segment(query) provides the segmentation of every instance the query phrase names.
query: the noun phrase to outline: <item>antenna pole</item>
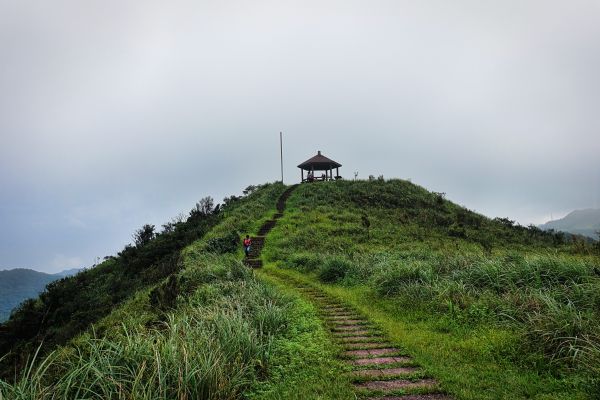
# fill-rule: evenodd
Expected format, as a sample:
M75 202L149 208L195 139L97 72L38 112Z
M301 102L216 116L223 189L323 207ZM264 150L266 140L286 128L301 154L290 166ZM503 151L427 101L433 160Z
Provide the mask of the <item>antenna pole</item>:
M281 173L281 181L283 185L284 176L283 175L283 156L282 137L282 133L280 130L280 155Z

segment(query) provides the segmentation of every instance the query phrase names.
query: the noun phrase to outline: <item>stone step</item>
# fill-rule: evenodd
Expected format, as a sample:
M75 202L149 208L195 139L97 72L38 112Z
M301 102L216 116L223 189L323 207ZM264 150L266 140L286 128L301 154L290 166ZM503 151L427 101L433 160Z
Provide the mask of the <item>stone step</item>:
M338 338L338 341L344 343L372 343L375 341L384 339L379 336L372 335L374 336L366 335L356 335L354 336L345 336Z
M328 321L329 324L334 326L335 327L349 326L364 325L368 325L369 323L368 321L360 319L347 319L343 320L338 320Z
M342 355L349 357L362 358L371 357L375 357L389 355L395 355L400 352L397 348L386 347L388 348L365 349L361 349L344 351Z
M354 359L349 361L349 364L356 366L377 366L395 364L404 364L412 362L412 359L408 357L398 356L388 356L386 357L367 357Z
M354 386L360 389L364 389L380 391L391 391L400 389L431 388L435 387L438 383L432 379L423 379L413 380L397 379L395 380L369 381L355 384Z
M331 315L325 315L322 317L331 322L338 321L351 320L355 320L361 317L354 314L333 314Z
M372 331L368 330L358 330L354 331L342 331L332 332L333 336L340 339L347 337L349 337L361 335L367 335L376 334Z
M444 394L415 394L413 395L391 396L370 397L365 400L453 400L452 397L448 396Z
M360 378L376 378L381 379L385 378L396 377L404 375L410 375L422 371L416 367L394 367L392 368L388 368L382 369L378 368L374 369L369 369L352 371L349 375Z
M244 262L244 264L252 268L262 268L262 260L258 259L245 259Z
M389 343L381 342L375 342L371 341L369 342L361 342L345 343L344 342L343 347L348 350L363 350L378 349L389 348L390 344Z
M338 332L344 332L348 333L353 332L364 331L368 329L369 328L365 325L341 325L343 326L338 326L331 328L331 331L335 333Z

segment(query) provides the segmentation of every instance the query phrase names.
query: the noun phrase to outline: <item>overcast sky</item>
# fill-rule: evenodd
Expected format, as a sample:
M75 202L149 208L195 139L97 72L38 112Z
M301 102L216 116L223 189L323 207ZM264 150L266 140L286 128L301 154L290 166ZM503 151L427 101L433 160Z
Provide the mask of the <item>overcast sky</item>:
M347 178L382 174L387 178L407 178L431 190L446 192L448 198L491 217L509 217L523 224L540 223L579 208L599 207L600 167L600 4L597 0L407 1L350 0L254 1L0 0L0 268L28 267L51 272L93 264L95 258L115 253L131 240L131 233L145 223L162 224L208 194L220 201L225 195L238 194L248 185L280 179L278 131L284 131L285 180L290 183L300 180L297 165L319 151L343 164L340 173Z

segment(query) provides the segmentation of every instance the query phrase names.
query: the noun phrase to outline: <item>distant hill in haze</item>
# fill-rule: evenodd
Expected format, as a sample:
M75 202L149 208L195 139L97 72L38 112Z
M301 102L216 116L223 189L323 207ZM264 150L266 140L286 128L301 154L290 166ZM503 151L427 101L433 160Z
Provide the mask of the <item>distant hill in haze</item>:
M80 269L73 269L65 270L55 274L49 274L29 269L19 268L18 269L4 270L0 270L0 323L9 317L11 311L25 299L37 297L45 288L47 284L55 280L68 276L76 274Z
M582 210L576 210L570 213L561 219L550 221L539 226L541 229L546 230L554 229L556 231L561 231L583 235L596 239L598 239L597 231L600 231L600 209L584 209Z

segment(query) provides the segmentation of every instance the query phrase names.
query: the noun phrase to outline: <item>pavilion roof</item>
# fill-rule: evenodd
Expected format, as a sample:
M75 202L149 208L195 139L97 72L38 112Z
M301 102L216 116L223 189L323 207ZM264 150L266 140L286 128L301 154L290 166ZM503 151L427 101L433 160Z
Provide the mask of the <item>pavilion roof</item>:
M329 169L341 167L342 165L322 155L320 150L318 154L302 163L297 167L306 170L329 170Z

